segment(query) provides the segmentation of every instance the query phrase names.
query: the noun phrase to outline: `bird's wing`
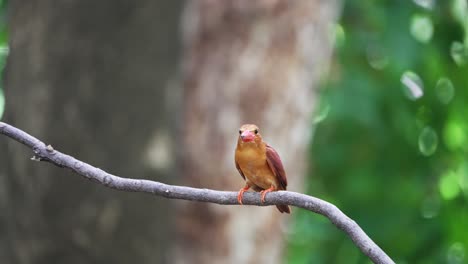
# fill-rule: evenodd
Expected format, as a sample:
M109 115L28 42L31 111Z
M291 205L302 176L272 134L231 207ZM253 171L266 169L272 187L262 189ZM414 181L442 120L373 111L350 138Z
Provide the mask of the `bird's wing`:
M282 163L280 158L278 154L272 147L267 144L266 145L266 154L267 162L269 167L276 177L281 186L286 190L287 184L287 180L285 171Z
M235 161L235 165L238 171L244 180L245 180L245 176L242 171L236 159Z

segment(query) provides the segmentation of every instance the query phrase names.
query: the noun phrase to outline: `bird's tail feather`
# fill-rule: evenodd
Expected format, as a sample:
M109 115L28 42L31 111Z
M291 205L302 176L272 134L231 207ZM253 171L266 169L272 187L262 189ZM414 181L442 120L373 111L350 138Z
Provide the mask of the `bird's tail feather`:
M287 205L276 205L277 209L282 213L286 213L290 214L290 207Z

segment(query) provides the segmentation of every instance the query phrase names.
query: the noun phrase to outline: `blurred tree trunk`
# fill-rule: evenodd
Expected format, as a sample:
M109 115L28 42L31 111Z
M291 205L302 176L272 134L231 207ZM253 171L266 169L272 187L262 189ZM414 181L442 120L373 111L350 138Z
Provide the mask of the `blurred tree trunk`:
M182 1L104 1L84 0L50 1L10 1L9 12L10 53L5 74L7 103L5 121L25 130L61 150L118 175L148 178L168 182L167 176L172 171L170 137L175 127L168 117L170 101L165 89L177 66L178 42L177 32ZM0 257L2 263L168 263L165 253L171 241L171 211L167 201L139 194L118 192L96 185L62 169L30 161L31 152L19 144L3 137L0 140Z
M184 14L183 30L184 46L183 68L184 104L182 133L183 143L182 153L184 184L201 187L237 191L245 184L234 166L233 155L240 125L244 123L255 123L259 126L264 139L277 149L284 162L289 181L289 190L302 191L305 171L307 148L311 133L311 113L315 104L315 92L320 76L327 67L331 52L330 29L338 9L337 2L316 0L306 1L221 1L202 0L189 2ZM183 203L178 209L177 224L179 242L174 252L175 263L281 263L284 241L285 224L291 217L278 212L274 206L266 208L221 206L210 204Z

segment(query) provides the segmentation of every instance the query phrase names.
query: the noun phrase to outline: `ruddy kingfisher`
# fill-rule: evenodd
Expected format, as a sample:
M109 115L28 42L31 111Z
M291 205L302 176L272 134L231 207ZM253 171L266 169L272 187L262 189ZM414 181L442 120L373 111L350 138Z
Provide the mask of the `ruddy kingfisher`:
M237 198L239 203L242 204L243 193L251 188L255 191L261 191L261 201L265 203L265 197L268 192L280 190L286 190L287 184L286 174L280 158L277 152L270 146L264 142L259 132L259 128L253 124L245 124L240 127L236 150L235 151L235 163L236 167L246 184L239 192ZM288 205L275 205L281 213L290 213L290 209Z

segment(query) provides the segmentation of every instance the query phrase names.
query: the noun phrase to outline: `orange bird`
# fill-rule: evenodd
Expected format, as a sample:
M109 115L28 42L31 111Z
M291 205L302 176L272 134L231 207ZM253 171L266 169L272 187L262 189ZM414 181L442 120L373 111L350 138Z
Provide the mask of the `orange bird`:
M270 146L264 142L259 132L259 128L255 125L251 124L244 124L239 130L239 134L235 156L235 165L241 176L246 181L246 185L239 191L237 199L241 205L244 192L251 188L256 191L261 191L261 201L265 203L265 197L268 192L280 190L286 190L287 182L285 171L278 153ZM290 209L288 205L275 205L280 212L290 213Z

